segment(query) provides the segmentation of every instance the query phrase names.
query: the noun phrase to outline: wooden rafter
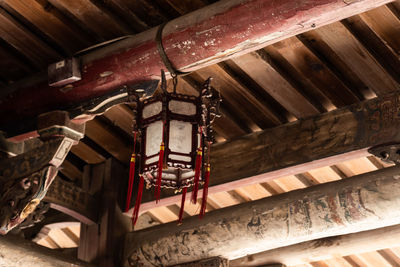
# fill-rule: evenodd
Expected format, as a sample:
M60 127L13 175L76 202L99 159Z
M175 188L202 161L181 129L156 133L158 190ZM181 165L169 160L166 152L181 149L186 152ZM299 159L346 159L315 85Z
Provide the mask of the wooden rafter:
M332 22L360 13L389 2L391 0L367 0L347 2L338 0L298 1L272 1L253 0L249 1L237 0L235 1L220 1L203 9L194 12L190 15L173 20L165 27L163 40L164 48L175 67L183 71L193 71L222 61L238 55L250 52L283 39ZM125 85L130 85L159 76L160 69L165 67L158 53L155 38L156 28L135 36L129 36L124 40L88 54L82 57L83 79L73 85L72 89L64 90L55 90L47 85L47 81L23 83L18 83L2 91L5 95L9 92L8 101L2 104L1 114L9 114L0 117L1 123L14 121L18 117L21 118L34 117L41 113L57 108L67 109L67 105L78 105L95 97L115 91ZM234 19L236 23L230 24L224 23ZM105 79L101 74L111 74ZM20 109L15 112L16 105ZM17 117L10 114L18 114Z

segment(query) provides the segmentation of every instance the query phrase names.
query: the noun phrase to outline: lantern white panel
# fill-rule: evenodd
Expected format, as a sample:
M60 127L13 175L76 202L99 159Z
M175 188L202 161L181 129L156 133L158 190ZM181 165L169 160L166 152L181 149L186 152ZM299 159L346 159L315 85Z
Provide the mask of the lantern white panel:
M192 127L193 127L191 123L182 121L172 120L171 122L170 120L169 142L169 146L170 150L174 152L178 152L188 154L192 151Z
M157 121L152 123L147 127L146 134L146 145L145 143L146 156L150 156L159 153L162 140L163 125L162 121Z
M156 162L158 162L159 158L159 156L155 156L151 158L150 158L145 161L145 164L150 164Z
M180 161L189 162L191 161L191 157L186 156L176 155L170 154L169 157L170 159Z
M184 115L195 115L196 113L196 105L192 103L184 101L180 101L172 100L169 103L169 110L174 113Z
M150 104L144 107L142 113L142 117L145 119L149 118L158 114L162 111L162 102L158 101Z

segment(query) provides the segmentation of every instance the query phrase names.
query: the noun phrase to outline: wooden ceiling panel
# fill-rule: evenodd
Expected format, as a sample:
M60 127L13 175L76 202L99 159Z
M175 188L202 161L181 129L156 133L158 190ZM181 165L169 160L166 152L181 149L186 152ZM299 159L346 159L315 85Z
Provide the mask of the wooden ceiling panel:
M305 35L314 40L324 43L330 47L334 52L346 65L350 67L353 71L363 82L366 86L374 91L378 96L396 90L398 86L396 82L393 79L385 70L368 52L350 32L340 23L334 23L325 26L313 31L307 32Z
M129 141L133 140L127 140L123 137L119 135L116 132L112 131L112 127L107 125L107 124L98 119L93 120L88 122L85 134L96 143L101 146L109 153L117 159L122 162L128 164L131 154L131 147Z
M104 40L108 40L128 34L132 33L130 29L128 29L123 25L117 22L118 20L117 18L113 17L105 10L100 9L100 8L89 0L76 0L72 1L64 0L48 0L51 4L61 10L65 13L66 12L75 17L82 24Z
M361 159L352 160L341 163L336 165L347 177L349 177L377 170L378 168L370 161L366 158L359 158Z
M360 14L360 16L370 28L382 38L385 42L395 53L400 54L400 39L398 35L400 31L400 18L393 13L388 6L381 6L381 7L374 9L364 13Z
M13 47L28 58L32 64L42 69L46 68L49 62L53 62L60 58L57 52L50 47L27 29L7 13L4 9L0 8L0 38L7 42L11 46Z
M4 0L1 5L6 8L12 9L27 20L33 25L47 36L53 40L61 47L71 55L75 52L88 46L90 44L77 32L76 32L61 21L57 16L45 9L45 7L35 1L34 1Z
M280 53L297 71L301 75L301 79L306 79L320 91L319 95L315 96L324 106L328 111L340 107L352 104L360 100L340 79L315 55L298 39L295 36L265 48L269 51L273 49Z
M241 110L245 111L260 128L255 130L263 129L271 126L274 123L269 122L269 117L270 111L263 105L260 102L254 95L241 84L236 80L231 77L227 72L218 65L214 65L200 70L196 72L203 80L207 79L209 77L213 77L213 87L218 88L221 93L222 98L227 100L230 104L231 103L237 110L239 106Z
M307 99L294 88L268 63L268 59L263 59L258 53L250 53L234 59L233 60L243 71L255 81L280 103L288 111L298 118L303 118L320 113L319 112L316 107L311 104Z

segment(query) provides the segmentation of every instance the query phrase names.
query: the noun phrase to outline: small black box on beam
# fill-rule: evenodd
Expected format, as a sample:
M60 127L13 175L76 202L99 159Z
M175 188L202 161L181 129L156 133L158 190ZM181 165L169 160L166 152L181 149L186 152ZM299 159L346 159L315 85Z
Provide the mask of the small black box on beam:
M53 87L66 85L71 83L77 81L81 80L81 76L79 60L76 58L69 58L52 64L48 66L48 78L49 86L53 86Z

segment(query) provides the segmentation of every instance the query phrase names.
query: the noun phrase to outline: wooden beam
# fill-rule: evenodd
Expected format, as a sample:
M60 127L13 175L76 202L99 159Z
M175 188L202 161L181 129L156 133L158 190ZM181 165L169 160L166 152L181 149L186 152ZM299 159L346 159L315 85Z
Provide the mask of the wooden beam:
M226 259L219 257L213 257L215 258L206 259L194 262L185 263L176 265L172 266L174 267L229 267L229 261Z
M69 215L86 224L93 224L97 222L98 218L98 206L93 196L86 192L82 189L76 186L72 183L67 182L58 177L56 177L43 200L51 203L51 207L64 213Z
M94 266L70 257L69 257L62 252L43 247L17 236L14 236L9 234L9 235L0 237L1 265L4 266L14 267L21 266L42 267L65 266Z
M223 0L172 21L166 25L162 42L174 66L181 71L194 71L230 58L250 52L289 37L368 10L390 2L392 0L361 0L357 1L325 0L306 1L286 0L271 1L257 0ZM82 56L82 80L74 83L68 90L61 90L49 87L46 80L32 83L16 83L1 91L8 94L7 101L3 101L0 116L0 124L15 122L17 118L34 117L41 113L56 109L67 108L115 91L126 85L133 85L160 77L160 70L165 67L159 54L155 39L157 27L134 36L127 36L122 40ZM104 73L111 74L104 77Z
M388 227L346 235L329 237L305 242L290 246L275 249L248 256L230 261L230 267L249 266L259 266L276 262L280 262L290 266L307 264L311 262L327 260L334 257L342 257L356 254L360 254L389 248L400 247L400 225L396 225Z
M364 231L400 224L400 211L398 207L400 203L400 165L368 173L351 178L318 185L304 189L290 192L210 212L200 221L197 216L184 220L182 225L176 226L176 222L162 225L128 234L126 238L125 261L133 262L139 265L171 265L218 256L232 260L238 258L263 251L291 245L315 239Z
M400 91L388 95L359 103L327 113L244 136L228 142L213 145L211 152L211 172L209 194L230 190L248 185L265 182L273 179L305 172L312 169L335 164L348 160L368 156L368 148L385 143L400 142L400 120L398 114L400 107ZM160 205L170 205L179 202L180 197L172 191L164 190ZM148 189L143 196L141 211L145 211L155 207L152 194Z

